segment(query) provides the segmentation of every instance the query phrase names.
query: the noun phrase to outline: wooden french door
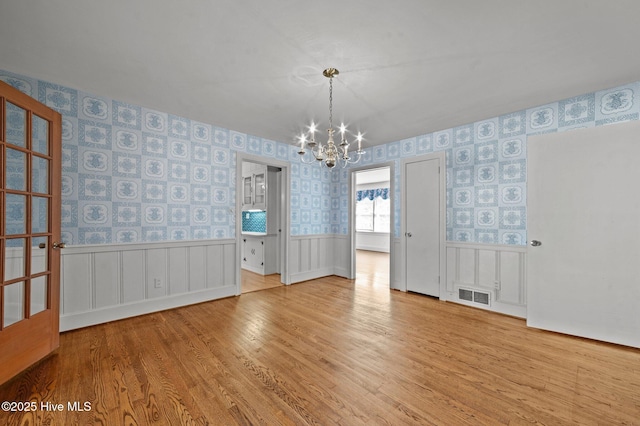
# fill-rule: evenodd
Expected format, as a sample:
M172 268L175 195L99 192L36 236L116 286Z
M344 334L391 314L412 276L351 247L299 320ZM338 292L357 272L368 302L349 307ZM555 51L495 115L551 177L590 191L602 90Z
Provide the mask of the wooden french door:
M61 176L61 115L10 86L0 81L0 383L4 383L18 373L55 350L59 344L60 255L59 248L65 247L60 241Z

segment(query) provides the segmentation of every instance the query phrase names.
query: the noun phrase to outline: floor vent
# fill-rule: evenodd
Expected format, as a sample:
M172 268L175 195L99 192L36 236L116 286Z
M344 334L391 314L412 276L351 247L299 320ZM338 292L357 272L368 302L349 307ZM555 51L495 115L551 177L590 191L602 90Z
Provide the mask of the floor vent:
M459 288L458 296L460 300L466 301L487 306L490 306L490 293L483 291L473 290L469 289Z

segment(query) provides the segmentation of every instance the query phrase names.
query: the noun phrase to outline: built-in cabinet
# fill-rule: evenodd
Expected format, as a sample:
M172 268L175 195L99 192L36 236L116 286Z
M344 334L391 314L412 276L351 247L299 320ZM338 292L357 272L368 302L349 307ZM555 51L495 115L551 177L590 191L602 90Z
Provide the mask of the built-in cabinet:
M242 268L262 275L269 275L274 273L278 273L277 239L277 235L259 235L243 234L242 243Z
M266 178L267 166L248 162L243 162L243 201L242 210L267 210L267 183Z
M245 235L243 238L243 247L242 262L243 268L259 274L264 274L264 249L265 237L262 237Z

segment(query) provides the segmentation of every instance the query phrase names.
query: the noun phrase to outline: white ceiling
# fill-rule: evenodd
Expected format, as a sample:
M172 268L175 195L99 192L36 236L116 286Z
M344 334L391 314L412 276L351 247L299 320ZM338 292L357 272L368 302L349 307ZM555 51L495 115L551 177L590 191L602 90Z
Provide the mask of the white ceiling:
M443 0L349 1L327 0L314 2L287 0L22 0L0 2L0 68L10 71L246 133L288 143L314 118L325 130L328 117L328 80L320 74L325 67L336 67L341 71L334 84L334 122L345 121L352 131L365 131L366 145L376 145L436 131L618 85L640 80L640 57L637 53L640 39L640 2L636 0Z

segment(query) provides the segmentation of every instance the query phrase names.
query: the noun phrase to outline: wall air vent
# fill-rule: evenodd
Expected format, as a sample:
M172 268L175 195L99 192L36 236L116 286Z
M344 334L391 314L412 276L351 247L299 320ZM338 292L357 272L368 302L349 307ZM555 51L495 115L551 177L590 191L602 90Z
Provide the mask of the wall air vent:
M489 295L488 293L480 292L474 292L474 302L476 303L480 303L485 305L489 305Z
M472 304L477 304L487 306L491 306L491 296L488 291L472 289L462 288L458 288L458 298L460 301L469 302Z
M460 288L459 291L459 299L467 301L473 301L473 291L465 289Z

